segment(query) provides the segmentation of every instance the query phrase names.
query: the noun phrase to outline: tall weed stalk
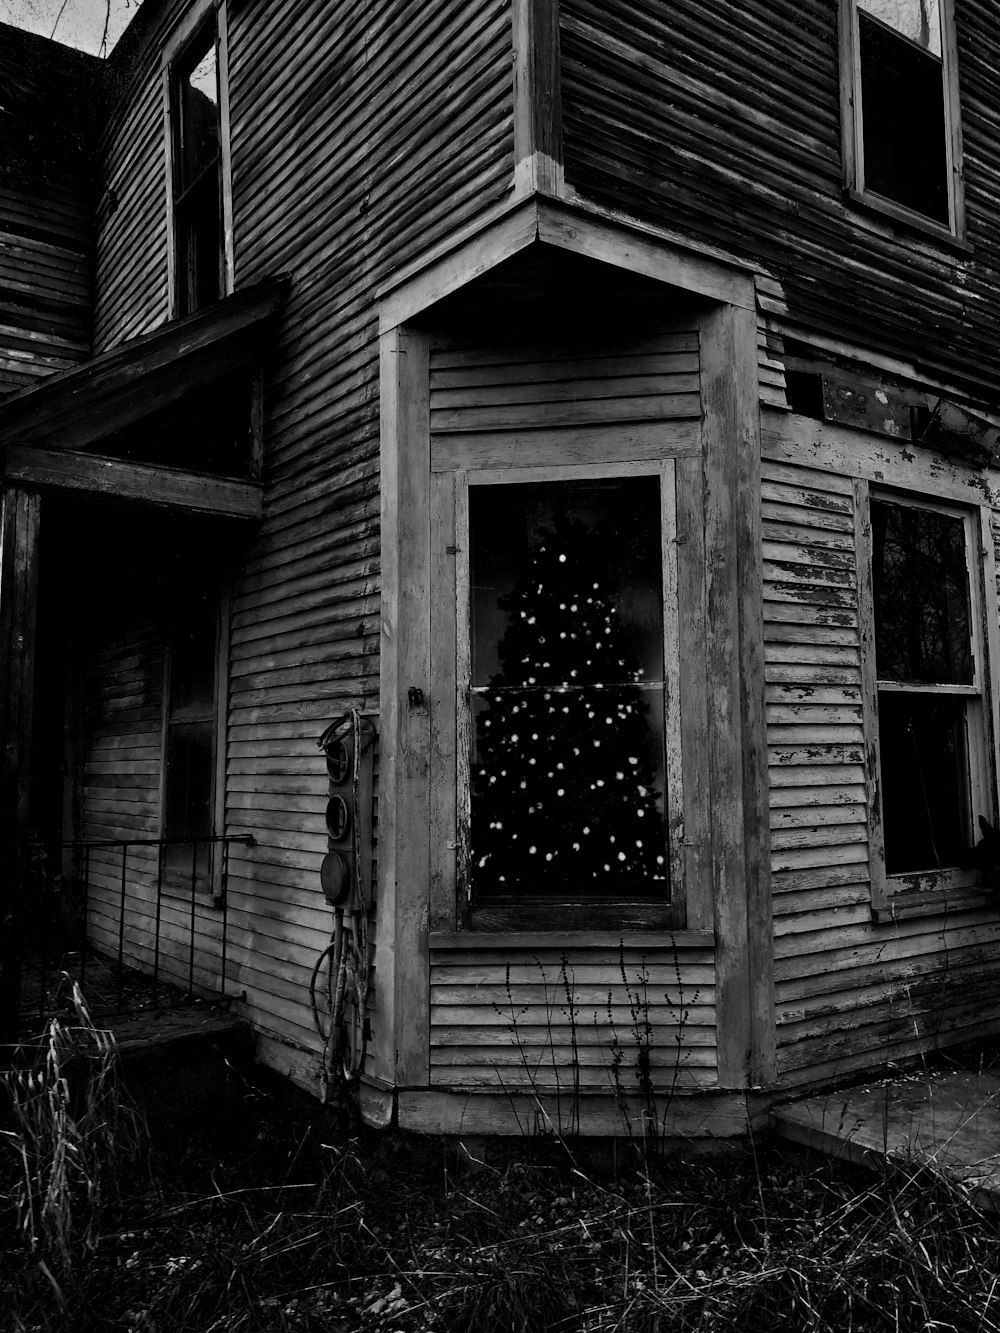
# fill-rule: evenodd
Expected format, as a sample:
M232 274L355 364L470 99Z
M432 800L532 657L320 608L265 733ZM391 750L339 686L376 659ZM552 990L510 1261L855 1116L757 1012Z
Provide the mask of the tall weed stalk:
M0 1081L9 1104L13 1129L0 1131L17 1164L11 1198L14 1222L25 1244L54 1284L53 1270L65 1279L92 1255L97 1242L102 1214L108 1203L120 1197L124 1182L134 1183L135 1168L148 1162L145 1127L137 1111L127 1102L120 1087L117 1052L112 1033L95 1026L78 983L65 975L66 1015L50 1019L36 1045L20 1046L14 1068L0 1072Z

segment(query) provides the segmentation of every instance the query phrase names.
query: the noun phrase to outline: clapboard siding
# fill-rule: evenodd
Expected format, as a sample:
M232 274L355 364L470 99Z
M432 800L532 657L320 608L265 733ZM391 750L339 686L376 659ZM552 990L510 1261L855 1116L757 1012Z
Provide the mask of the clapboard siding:
M780 1081L788 1087L832 1079L889 1059L900 1059L939 1043L971 1037L1000 1016L995 949L1000 930L995 909L954 910L898 921L873 920L868 841L869 782L865 762L858 591L854 546L856 519L852 477L764 459L762 474L767 739L769 760L778 1070ZM855 442L860 472L865 442L860 435ZM1000 551L1000 523L994 514L994 541Z
M672 329L602 343L600 337L583 340L577 345L525 344L475 346L458 339L439 338L431 352L430 379L431 467L433 471L530 463L608 461L610 456L632 461L659 457L680 439L693 451L697 446L697 432L682 433L682 423L696 423L701 417L698 333L692 330ZM610 455L608 430L616 432Z
M491 949L435 948L432 943L430 976L431 996L430 1078L432 1086L483 1090L526 1087L543 1092L641 1092L637 1076L640 1051L646 1051L657 1091L712 1086L717 1082L713 951L706 949L575 948L561 952L550 947Z
M46 376L71 367L89 355L91 339L91 282L93 189L90 156L97 106L97 81L102 62L0 24L0 86L3 90L4 139L0 170L0 396L30 387Z
M428 11L400 1L364 7L285 2L271 5L229 5L228 36L234 244L237 288L279 271L291 275L291 295L265 363L265 520L233 568L225 831L254 834L254 846L231 848L229 883L232 984L247 993L247 1015L259 1029L319 1055L308 994L312 968L332 929L333 917L320 892L319 867L325 848L326 769L315 740L332 719L352 707L377 711L379 630L378 361L375 292L398 268L510 192L513 180L512 39L510 7L500 0L473 0ZM96 334L101 347L111 346L161 322L167 314L165 182L159 48L180 6L167 4L140 16L118 72L128 87L105 136L102 167L117 204L100 210Z
M887 226L845 202L841 161L837 5L821 0L792 5L776 0L670 0L617 0L612 6L592 0L561 0L562 85L566 175L569 186L590 198L747 258L769 277L760 284L761 305L777 325L835 338L992 384L996 377L1000 328L1000 237L996 223L997 171L1000 131L994 108L994 74L1000 55L1000 38L992 9L984 0L956 4L965 150L964 173L970 253L960 252L904 227Z

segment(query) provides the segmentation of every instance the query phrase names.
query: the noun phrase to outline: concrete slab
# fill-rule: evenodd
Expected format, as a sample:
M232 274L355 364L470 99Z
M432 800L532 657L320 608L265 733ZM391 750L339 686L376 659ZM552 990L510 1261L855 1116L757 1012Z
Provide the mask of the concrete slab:
M876 1166L887 1158L905 1158L932 1162L955 1180L962 1182L992 1207L1000 1212L1000 1078L989 1073L957 1072L917 1073L858 1087L829 1092L772 1108L771 1124L781 1138L864 1165Z

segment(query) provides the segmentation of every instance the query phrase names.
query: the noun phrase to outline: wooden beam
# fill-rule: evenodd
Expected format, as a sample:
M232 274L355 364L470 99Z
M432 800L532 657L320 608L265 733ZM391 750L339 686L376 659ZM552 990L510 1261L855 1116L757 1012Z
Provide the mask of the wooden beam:
M28 817L38 575L40 499L36 492L6 485L0 495L0 1045L16 1041L20 992L20 928L26 866L22 842Z
M521 197L536 192L559 195L564 187L559 0L513 0L515 192Z
M737 593L740 641L740 703L742 732L744 844L749 982L750 1055L749 1080L752 1086L766 1086L773 1080L775 1068L774 950L769 823L768 753L766 740L762 544L760 426L756 314L752 310L732 309L733 332L734 438L737 454Z
M743 790L743 715L739 584L738 411L734 374L738 337L732 306L716 306L704 316L701 333L705 483L706 670L708 695L708 743L706 756L712 805L711 835L716 945L716 985L718 1076L722 1088L746 1087L749 1081L750 1023L750 982L747 937L747 879Z
M226 374L252 365L256 358L261 328L281 307L289 287L289 278L280 276L255 284L203 311L105 352L81 366L54 376L0 403L0 443L31 441L61 447L81 447L92 444L147 417Z
M55 489L81 491L191 513L255 520L260 520L262 512L262 489L259 482L227 478L67 450L26 445L12 445L7 449L6 476L8 481Z
M380 680L379 883L376 935L376 1021L373 1046L374 1075L403 1086L427 1084L429 1053L429 986L427 940L430 875L430 755L431 751L429 457L429 340L425 333L395 329L381 339L381 470L382 636Z

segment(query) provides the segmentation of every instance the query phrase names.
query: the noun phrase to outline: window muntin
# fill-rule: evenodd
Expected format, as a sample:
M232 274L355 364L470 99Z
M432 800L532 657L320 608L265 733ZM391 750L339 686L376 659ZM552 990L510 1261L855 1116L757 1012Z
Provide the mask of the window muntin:
M173 170L172 197L176 274L175 281L177 314L187 315L218 300L225 290L225 265L222 190L222 126L217 23L214 11L172 63L170 74Z
M664 604L660 478L645 476L469 487L471 756L470 763L472 894L480 900L529 895L533 898L665 897L670 884L666 809Z
M207 840L215 833L215 768L216 764L218 623L214 597L208 594L191 596L175 614L169 636L164 729L164 782L162 836L169 841L164 849L164 867L169 879L187 888L193 880L199 892L210 889L212 846Z
M844 108L848 185L871 201L955 231L960 230L959 182L953 178L953 165L961 155L958 131L957 81L952 43L948 41L951 16L945 0L842 0L849 37L844 47L845 71Z
M872 576L883 843L887 876L924 874L968 866L976 835L976 816L993 816L985 755L982 654L977 623L971 519L964 512L887 497L871 497Z

